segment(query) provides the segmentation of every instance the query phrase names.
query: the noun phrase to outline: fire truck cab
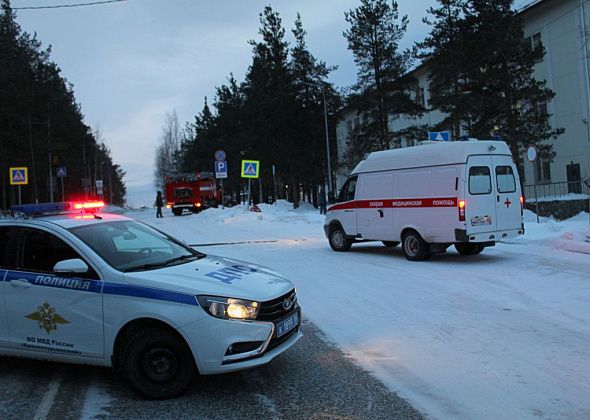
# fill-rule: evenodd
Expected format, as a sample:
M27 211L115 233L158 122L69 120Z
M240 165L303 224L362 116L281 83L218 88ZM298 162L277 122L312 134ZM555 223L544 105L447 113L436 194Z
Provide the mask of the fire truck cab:
M221 189L217 184L213 174L208 172L195 172L197 173L179 174L167 178L165 186L166 207L171 209L173 214L178 217L185 209L195 213L199 212L210 207L216 207L221 200Z

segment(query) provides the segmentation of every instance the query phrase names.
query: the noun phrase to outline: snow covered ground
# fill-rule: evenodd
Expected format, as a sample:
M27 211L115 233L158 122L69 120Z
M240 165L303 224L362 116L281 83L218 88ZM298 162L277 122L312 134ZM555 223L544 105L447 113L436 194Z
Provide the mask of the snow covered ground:
M192 244L209 244L227 242L246 242L232 245L196 246L203 252L248 260L274 268L295 282L305 316L317 325L358 364L368 370L426 414L434 418L493 419L556 418L590 418L590 232L587 213L559 223L544 217L539 225L532 213L526 212L526 236L488 249L478 256L462 257L452 249L425 262L407 262L399 248L389 249L378 243L355 244L348 253L336 253L331 250L323 233L323 217L309 208L292 210L289 204L281 202L276 206L261 205L262 213L247 212L243 208L211 209L199 214L173 217L168 211L163 219L155 219L155 210L133 211L127 215L149 223Z

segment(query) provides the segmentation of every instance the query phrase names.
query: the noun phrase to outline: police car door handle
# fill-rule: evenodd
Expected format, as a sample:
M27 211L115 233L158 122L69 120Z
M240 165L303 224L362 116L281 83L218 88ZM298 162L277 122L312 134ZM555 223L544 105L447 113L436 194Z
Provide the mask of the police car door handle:
M15 287L19 287L28 288L32 285L31 284L27 279L14 279L10 281L10 284Z

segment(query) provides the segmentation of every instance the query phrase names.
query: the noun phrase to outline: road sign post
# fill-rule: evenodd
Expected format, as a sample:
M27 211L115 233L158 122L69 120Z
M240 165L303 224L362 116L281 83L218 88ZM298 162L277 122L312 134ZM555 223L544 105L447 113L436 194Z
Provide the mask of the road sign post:
M10 185L18 185L18 202L20 206L22 203L22 199L21 186L28 184L28 167L9 167L9 173Z
M535 146L529 146L526 153L528 161L532 164L534 165L534 162L537 158L538 152L537 154L537 150ZM535 199L535 208L537 223L540 223L538 208L538 199L537 184L536 167L534 166L535 170L535 181L534 185ZM524 207L524 202L523 205Z
M256 160L242 160L241 171L241 177L244 178L251 178L249 179L255 178L255 179L259 178L260 163Z
M216 161L215 164L215 177L218 179L224 179L228 177L227 166L227 162L225 161Z
M242 160L241 171L241 178L248 178L248 204L250 205L252 204L251 187L251 180L259 178L260 162L256 160Z
M218 161L226 161L226 153L222 150L217 150L214 155L215 160Z
M275 165L272 165L273 183L273 194L274 204L276 204L277 200L277 194L276 183L276 179L275 174L276 176L275 169Z

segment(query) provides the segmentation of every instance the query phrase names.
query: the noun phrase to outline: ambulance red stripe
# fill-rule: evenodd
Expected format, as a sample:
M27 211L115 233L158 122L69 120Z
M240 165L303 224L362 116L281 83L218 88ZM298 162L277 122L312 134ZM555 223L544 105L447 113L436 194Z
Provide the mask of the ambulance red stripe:
M442 208L457 207L458 203L457 197L449 197L447 198L417 198L395 199L357 200L334 205L329 208L328 211L362 208L373 208L377 209L384 208Z

